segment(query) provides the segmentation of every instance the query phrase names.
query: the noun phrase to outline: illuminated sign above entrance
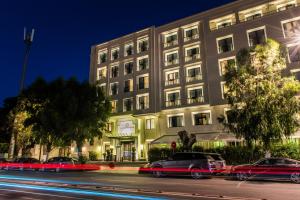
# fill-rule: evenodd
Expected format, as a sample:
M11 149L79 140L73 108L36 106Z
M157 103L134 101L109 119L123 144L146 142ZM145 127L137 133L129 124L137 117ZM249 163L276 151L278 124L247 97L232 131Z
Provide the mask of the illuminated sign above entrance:
M116 133L120 136L133 136L135 132L135 125L132 120L129 120L125 121L119 121L118 124L118 133Z

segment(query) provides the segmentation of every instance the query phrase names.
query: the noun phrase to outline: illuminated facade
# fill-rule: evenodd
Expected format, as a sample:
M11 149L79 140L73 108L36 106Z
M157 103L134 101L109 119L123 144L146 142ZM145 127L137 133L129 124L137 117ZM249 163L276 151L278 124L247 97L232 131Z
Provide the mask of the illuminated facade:
M184 130L196 134L199 144L209 146L233 143L237 140L229 134L225 133L222 126L218 121L218 116L225 115L228 110L223 94L225 90L223 77L227 63L236 63L235 56L239 49L263 43L268 38L273 38L286 45L289 55L287 59L289 67L283 72L295 74L300 79L300 48L296 48L298 43L294 38L300 26L300 0L240 0L229 4L157 27L151 27L92 47L91 52L90 75L90 83L97 83L111 99L113 110L113 114L107 126L105 136L93 146L89 147L102 154L111 149L117 161L132 160L132 156L140 160L147 159L147 152L150 146L161 145L170 146L171 142L177 140L177 131Z

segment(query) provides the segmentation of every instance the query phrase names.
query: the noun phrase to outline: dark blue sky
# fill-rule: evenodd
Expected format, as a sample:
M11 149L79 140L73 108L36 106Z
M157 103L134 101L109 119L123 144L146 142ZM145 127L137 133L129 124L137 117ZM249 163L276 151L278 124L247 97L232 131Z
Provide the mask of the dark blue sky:
M74 76L81 80L88 80L89 66L89 57L91 45L103 42L153 25L157 26L233 1L234 0L191 0L187 1L171 0L151 0L147 1L121 0L106 1L98 0L26 0L2 0L0 4L0 36L1 40L0 55L0 65L1 69L0 78L0 104L7 97L17 95L18 91L24 52L23 39L23 30L24 26L36 28L36 33L30 56L26 80L26 85L30 84L36 77L41 76L48 80L54 79L60 76L67 78Z

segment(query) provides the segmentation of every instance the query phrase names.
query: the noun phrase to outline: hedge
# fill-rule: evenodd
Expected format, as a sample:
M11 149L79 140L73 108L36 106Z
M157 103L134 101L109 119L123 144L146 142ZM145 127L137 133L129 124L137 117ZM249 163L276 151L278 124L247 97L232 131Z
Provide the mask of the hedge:
M7 143L0 143L0 153L8 153L9 148L9 144Z
M265 156L265 152L262 146L256 146L252 148L244 146L227 146L210 149L204 149L200 146L194 146L193 149L194 152L205 152L218 153L222 155L228 165L233 165L251 163L255 162ZM293 159L300 160L300 145L293 143L289 143L287 144L273 145L271 148L272 157L284 157ZM153 162L159 160L167 159L171 154L171 150L168 148L151 148L148 154L149 162ZM179 148L175 151L180 152Z

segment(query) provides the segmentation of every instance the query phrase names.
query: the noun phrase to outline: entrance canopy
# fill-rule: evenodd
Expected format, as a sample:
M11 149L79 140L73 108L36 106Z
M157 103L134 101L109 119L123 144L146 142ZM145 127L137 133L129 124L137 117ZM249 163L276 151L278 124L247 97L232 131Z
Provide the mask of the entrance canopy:
M217 133L213 132L215 133L196 133L196 137L197 141L214 141L218 140L227 141L235 141L237 140L234 135L227 133ZM152 141L151 144L170 144L174 141L176 142L180 139L178 135L164 135Z

